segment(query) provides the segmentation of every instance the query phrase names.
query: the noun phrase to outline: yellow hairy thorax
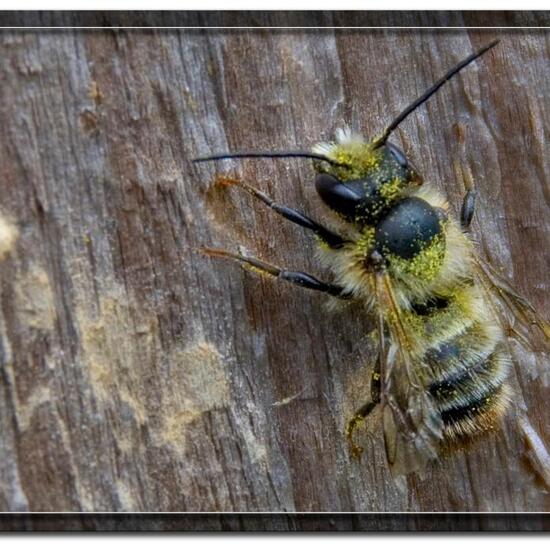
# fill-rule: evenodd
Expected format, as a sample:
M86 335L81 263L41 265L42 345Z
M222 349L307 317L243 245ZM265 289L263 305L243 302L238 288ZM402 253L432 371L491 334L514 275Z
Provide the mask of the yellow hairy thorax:
M411 303L423 302L435 295L447 297L451 297L458 287L468 284L471 279L471 244L458 225L454 220L449 219L442 224L442 232L426 244L419 253L409 259L390 254L384 256L398 302L402 308L409 309ZM348 292L362 299L372 300L374 289L372 285L372 267L367 260L374 250L375 240L375 228L371 226L364 226L355 231L349 244L337 250L319 244L318 255L323 264L334 272L337 283L342 285ZM448 212L447 203L435 189L424 186L415 190L410 195L422 198L434 206Z

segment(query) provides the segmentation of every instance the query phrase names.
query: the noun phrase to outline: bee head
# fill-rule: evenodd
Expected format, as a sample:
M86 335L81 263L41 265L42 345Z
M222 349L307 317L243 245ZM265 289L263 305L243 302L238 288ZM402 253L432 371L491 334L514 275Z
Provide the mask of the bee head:
M420 177L401 150L389 142L375 148L369 143L360 140L355 137L332 146L328 154L339 163L330 165L318 163L317 167L320 173L316 177L315 184L317 192L325 204L348 221L361 224L374 224L386 210L392 206L403 190L412 185L417 185L421 183Z
M368 143L346 132L341 132L337 144L320 144L314 148L315 153L324 154L332 162L328 165L317 163L318 175L316 179L316 189L322 200L331 208L350 221L370 224L377 221L382 213L395 204L395 200L408 185L421 183L416 171L411 167L402 151L387 141L389 136L406 118L441 88L447 82L472 62L497 44L497 39L463 60L449 71L395 117L380 136Z

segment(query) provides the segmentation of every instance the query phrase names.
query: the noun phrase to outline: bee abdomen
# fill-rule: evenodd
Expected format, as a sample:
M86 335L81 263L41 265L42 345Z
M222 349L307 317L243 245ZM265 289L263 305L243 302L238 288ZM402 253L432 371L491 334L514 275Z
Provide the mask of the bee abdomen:
M496 428L497 421L506 407L508 399L508 387L505 381L510 367L510 359L502 344L496 343L490 352L476 361L467 361L460 364L449 372L441 371L439 375L429 386L429 391L434 399L443 419L445 435L450 439L458 437L477 435L489 430ZM459 346L453 346L449 344L446 349L452 353L460 354Z

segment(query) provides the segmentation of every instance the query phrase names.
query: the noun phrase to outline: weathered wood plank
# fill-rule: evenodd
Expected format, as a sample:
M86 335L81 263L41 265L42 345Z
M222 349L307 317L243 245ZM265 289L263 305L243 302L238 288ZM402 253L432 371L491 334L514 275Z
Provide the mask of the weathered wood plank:
M297 205L318 218L328 215L315 196L310 169L302 162L247 162L195 167L188 160L197 154L241 148L279 148L313 144L346 123L371 135L452 64L497 35L503 39L498 48L447 86L395 133L426 180L437 182L458 210L467 171L480 188L475 233L488 257L503 269L541 311L549 311L548 285L550 228L549 174L546 151L550 121L549 39L544 31L324 30L263 30L249 31L3 31L1 37L0 158L1 173L0 318L0 510L163 510L167 511L550 510L550 501L525 459L525 446L511 417L500 436L431 468L425 481L413 477L403 489L389 478L376 419L371 420L363 462L351 461L341 433L345 421L368 387L369 355L363 344L370 322L359 308L327 313L320 296L256 277L232 265L206 259L195 251L200 245L242 246L275 263L320 274L310 237L234 190L223 192L211 185L216 173L240 175L289 205ZM516 368L518 404L524 401L532 424L546 443L550 445L548 363L524 363Z

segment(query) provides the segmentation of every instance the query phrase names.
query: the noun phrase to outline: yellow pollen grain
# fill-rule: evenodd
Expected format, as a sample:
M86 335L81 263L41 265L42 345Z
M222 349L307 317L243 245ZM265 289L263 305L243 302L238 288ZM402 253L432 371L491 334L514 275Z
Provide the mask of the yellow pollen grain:
M363 231L362 236L357 240L356 244L356 248L360 256L367 256L370 252L374 242L375 229L373 227L369 227Z
M405 259L395 255L390 255L390 263L395 270L412 276L425 282L429 282L436 278L440 270L444 260L446 249L444 235L440 234L434 237L427 246L411 259Z
M343 181L348 181L363 178L379 168L381 161L381 154L377 151L373 151L370 145L362 143L360 144L354 144L338 145L330 155L335 161L345 166L332 167L328 170L339 179Z
M404 181L397 177L389 182L383 184L380 188L380 194L383 198L386 204L386 205L390 205L401 193L404 185Z
M275 276L270 273L255 266L247 264L241 264L241 267L245 270L253 273L263 277L270 276Z

